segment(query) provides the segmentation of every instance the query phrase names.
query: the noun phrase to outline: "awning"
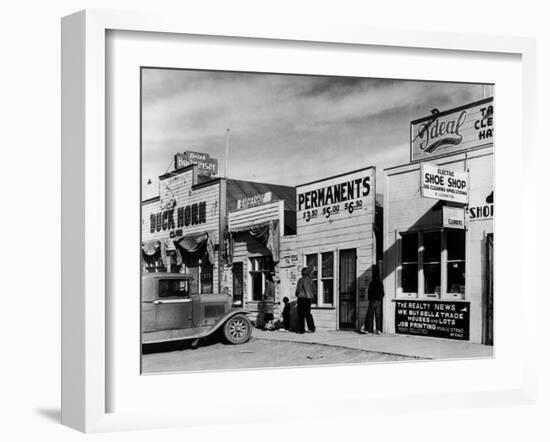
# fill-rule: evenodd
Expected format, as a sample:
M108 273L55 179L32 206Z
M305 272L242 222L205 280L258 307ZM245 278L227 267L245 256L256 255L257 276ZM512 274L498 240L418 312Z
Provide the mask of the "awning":
M142 242L142 259L149 265L154 265L160 260L164 261L163 245L159 240L153 240L155 241Z
M250 226L244 226L237 229L232 229L230 232L230 238L231 244L229 248L231 251L233 250L234 234L243 233L247 233L260 244L271 252L274 261L278 262L280 258L280 223L277 219L262 223Z
M177 253L178 264L184 263L188 265L201 258L206 257L209 261L211 265L214 265L214 248L211 236L207 231L203 233L194 235L188 235L172 240Z
M160 253L161 247L161 242L157 240L154 241L142 242L142 253L148 256L151 256Z

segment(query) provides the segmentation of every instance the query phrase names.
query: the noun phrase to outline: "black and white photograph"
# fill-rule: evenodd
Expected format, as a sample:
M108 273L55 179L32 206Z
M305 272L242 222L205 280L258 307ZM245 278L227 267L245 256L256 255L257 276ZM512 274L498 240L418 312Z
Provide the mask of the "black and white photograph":
M495 212L494 172L495 85L392 79L141 67L141 374L380 363L492 357L495 340L493 329L493 227Z

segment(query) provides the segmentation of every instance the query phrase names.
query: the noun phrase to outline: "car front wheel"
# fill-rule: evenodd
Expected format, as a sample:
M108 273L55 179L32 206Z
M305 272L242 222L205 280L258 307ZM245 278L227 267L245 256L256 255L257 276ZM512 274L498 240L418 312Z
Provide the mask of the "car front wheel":
M231 344L242 344L248 341L251 335L252 329L251 322L245 315L241 314L237 314L226 321L223 328L224 336L227 342Z

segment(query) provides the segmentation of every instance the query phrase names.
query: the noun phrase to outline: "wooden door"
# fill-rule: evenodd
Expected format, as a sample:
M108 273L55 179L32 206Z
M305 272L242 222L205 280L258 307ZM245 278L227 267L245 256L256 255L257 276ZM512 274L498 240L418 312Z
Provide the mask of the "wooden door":
M244 278L243 269L243 262L234 262L232 265L232 271L233 285L232 292L233 300L233 304L237 306L243 306L243 282Z
M356 277L356 249L340 250L339 261L339 329L355 329L355 325L357 317L357 294L356 290L357 286Z
M494 312L493 300L493 234L491 233L487 235L486 251L487 255L486 264L486 278L485 307L484 330L483 343L489 345L493 345L493 310Z

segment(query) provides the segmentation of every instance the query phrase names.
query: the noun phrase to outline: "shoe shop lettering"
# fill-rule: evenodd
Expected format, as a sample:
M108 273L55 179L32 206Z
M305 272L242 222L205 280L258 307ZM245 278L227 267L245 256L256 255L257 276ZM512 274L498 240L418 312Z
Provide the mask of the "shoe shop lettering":
M411 301L397 301L396 306L395 325L397 333L402 334L419 335L452 339L463 340L469 340L469 303L465 302Z
M494 215L494 202L493 204L494 196L494 191L491 191L489 195L488 195L480 201L471 203L468 209L470 221L475 221L482 220L493 219Z
M170 230L196 225L202 224L206 222L206 202L200 202L177 208L176 207L156 213L150 215L150 233Z

